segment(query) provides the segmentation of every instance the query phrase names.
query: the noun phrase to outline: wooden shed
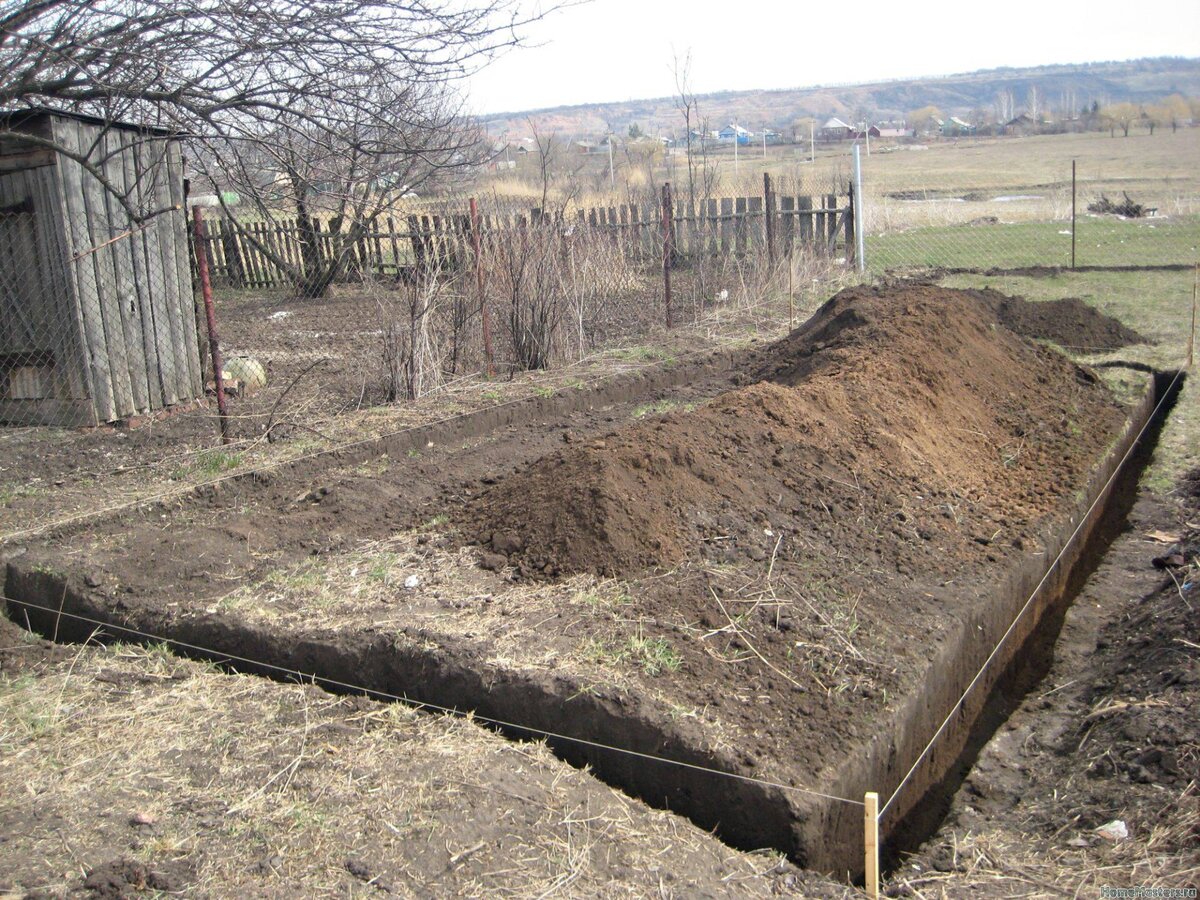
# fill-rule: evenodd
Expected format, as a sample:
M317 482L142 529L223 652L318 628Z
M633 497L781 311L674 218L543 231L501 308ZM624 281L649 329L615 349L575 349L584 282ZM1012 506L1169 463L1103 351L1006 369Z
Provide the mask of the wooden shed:
M110 422L203 397L203 380L189 259L181 149L169 132L47 110L29 110L0 115L0 423L20 425L80 425Z

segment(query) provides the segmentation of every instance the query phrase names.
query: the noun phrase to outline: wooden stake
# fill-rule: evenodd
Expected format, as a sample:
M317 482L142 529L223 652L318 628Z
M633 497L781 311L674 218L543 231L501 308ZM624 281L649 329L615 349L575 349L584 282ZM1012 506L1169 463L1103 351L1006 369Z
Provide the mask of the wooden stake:
M864 799L864 832L865 888L867 896L871 900L877 900L879 893L879 844L878 819L879 795L875 792L866 792Z

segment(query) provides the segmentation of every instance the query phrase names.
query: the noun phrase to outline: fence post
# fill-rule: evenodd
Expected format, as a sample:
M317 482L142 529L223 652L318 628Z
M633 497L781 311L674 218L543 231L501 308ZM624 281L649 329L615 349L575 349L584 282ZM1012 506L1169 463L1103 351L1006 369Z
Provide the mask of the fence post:
M415 272L418 278L423 278L427 272L426 253L422 233L421 221L417 215L413 214L407 217L407 221L413 250Z
M769 265L773 270L775 262L775 198L772 190L771 181L769 173L764 172L763 176L764 186L764 201L765 235ZM764 133L764 156L765 152L765 131Z
M867 896L871 900L877 900L879 893L879 815L878 811L879 797L878 792L866 792L864 799L864 885Z
M1196 263L1194 273L1193 294L1191 314L1191 327L1189 332L1188 347L1187 368L1189 371L1193 368L1194 358L1194 351L1197 317L1197 302L1198 288L1200 288L1200 263Z
M1072 159L1072 184L1071 207L1071 268L1073 271L1076 267L1076 230L1077 226L1076 203L1076 161Z
M672 328L672 310L671 281L670 276L672 253L672 204L670 182L665 182L662 189L662 226L663 248L663 268L665 303L665 321L667 330Z
M219 344L209 270L204 223L201 209L197 204L193 209L194 238L196 253L197 269L203 297L213 370L218 412L219 426L222 444L229 444L228 421L223 385L223 364Z
M855 257L857 264L857 268L860 273L865 273L866 269L865 234L865 216L863 215L864 201L862 182L862 170L860 149L856 143L854 150L854 176L853 191L850 215L852 216L854 233L856 239L855 250Z
M481 250L481 244L480 221L477 206L476 199L472 196L469 201L470 218L475 262L477 289L481 313L483 339L488 379L493 378L495 374L490 324L490 316L486 301L484 286L483 264Z

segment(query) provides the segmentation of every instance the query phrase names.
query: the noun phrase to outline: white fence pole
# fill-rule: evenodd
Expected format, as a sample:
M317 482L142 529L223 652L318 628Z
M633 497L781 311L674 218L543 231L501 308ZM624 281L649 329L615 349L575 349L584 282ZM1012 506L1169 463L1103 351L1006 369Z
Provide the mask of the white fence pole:
M862 184L862 170L860 146L856 143L853 148L853 168L855 208L853 212L855 218L856 252L857 269L861 273L866 272L865 239L865 205Z

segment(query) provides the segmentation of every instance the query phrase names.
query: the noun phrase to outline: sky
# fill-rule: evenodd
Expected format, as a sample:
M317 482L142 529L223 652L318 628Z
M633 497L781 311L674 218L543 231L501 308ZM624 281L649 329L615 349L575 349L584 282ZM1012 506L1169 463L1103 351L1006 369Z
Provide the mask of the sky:
M1010 0L986 5L978 0L943 2L854 0L769 2L765 0L595 0L552 12L526 32L530 46L512 50L470 79L468 93L472 111L482 115L566 105L667 96L674 92L673 60L690 54L692 92L803 87L966 72L984 68L1131 59L1148 56L1200 56L1200 0L1086 0Z

